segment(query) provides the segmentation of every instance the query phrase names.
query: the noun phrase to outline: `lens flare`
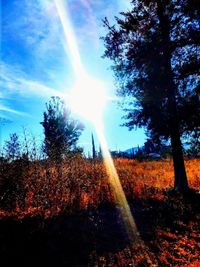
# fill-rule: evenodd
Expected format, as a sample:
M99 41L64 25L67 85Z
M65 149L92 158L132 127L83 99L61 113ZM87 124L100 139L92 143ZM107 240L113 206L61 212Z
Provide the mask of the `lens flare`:
M77 83L74 88L70 95L71 99L72 106L79 114L83 116L87 119L91 120L95 127L97 134L103 153L104 161L109 178L110 183L115 196L116 203L117 203L123 218L129 238L133 242L138 242L139 236L135 222L131 213L130 208L118 176L117 172L110 154L104 133L103 128L102 118L102 114L106 100L106 95L103 91L104 87L100 81L90 78L88 74L85 71L81 59L71 23L70 22L69 15L67 12L67 6L65 6L63 0L54 0L63 29L66 42L66 48L67 54L70 54L71 62L74 72Z
M92 79L89 77L85 77L82 81L78 80L74 87L71 91L68 96L68 101L70 106L72 110L91 122L94 123L99 120L100 120L104 109L106 104L107 98L105 87L102 81L96 80L97 79Z
M128 203L123 189L120 180L110 153L108 147L105 136L103 128L103 122L99 121L95 123L96 132L100 143L103 156L104 163L109 177L109 181L115 196L115 201L119 208L124 221L125 226L130 240L132 242L137 242L140 240L138 231L134 220Z
M58 15L63 28L65 40L66 40L64 47L68 56L70 56L70 60L74 71L75 77L80 79L81 80L86 75L81 60L77 44L76 39L74 35L73 28L70 21L68 12L67 11L67 6L64 5L64 1L62 0L54 0L56 8L57 8Z

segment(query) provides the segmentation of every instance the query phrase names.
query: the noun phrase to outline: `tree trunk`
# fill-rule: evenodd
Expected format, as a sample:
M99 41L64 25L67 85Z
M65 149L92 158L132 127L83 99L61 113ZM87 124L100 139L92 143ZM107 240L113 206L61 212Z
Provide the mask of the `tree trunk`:
M173 159L174 169L174 189L179 191L184 192L188 191L188 185L187 178L184 161L181 141L180 136L180 130L178 114L177 110L176 95L177 88L174 82L173 76L173 72L171 66L171 58L172 58L170 42L170 24L168 16L165 13L165 7L162 1L158 0L157 3L158 9L157 11L160 22L160 26L163 40L163 55L165 63L164 62L166 74L165 79L166 77L166 90L168 93L168 102L169 122L171 142ZM169 1L166 1L165 4L169 3Z
M187 192L189 188L188 185L187 178L184 161L183 155L182 146L180 138L180 134L177 125L175 130L174 128L171 135L171 142L173 159L174 171L174 189L177 191L183 192Z

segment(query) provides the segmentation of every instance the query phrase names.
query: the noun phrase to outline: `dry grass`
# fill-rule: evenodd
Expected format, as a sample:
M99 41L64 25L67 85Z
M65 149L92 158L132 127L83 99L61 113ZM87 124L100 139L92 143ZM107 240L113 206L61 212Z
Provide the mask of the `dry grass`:
M121 159L116 159L115 164L122 184L142 239L147 249L148 258L144 254L144 249L139 246L128 244L124 235L124 231L120 217L115 207L114 198L103 163L86 160L80 157L76 157L59 164L45 161L25 162L17 162L4 165L1 183L3 186L3 179L7 179L14 184L14 189L3 196L3 205L10 208L0 210L1 222L1 230L0 235L3 239L1 243L5 244L2 251L7 255L11 252L17 255L24 251L17 262L26 266L24 258L43 252L39 263L34 261L34 265L39 264L45 266L80 266L154 266L200 266L198 257L199 243L199 198L192 196L184 200L180 194L173 194L171 190L173 186L173 166L171 160L161 161L137 162L133 160ZM187 170L190 188L200 191L200 158L185 161ZM13 229L11 235L9 229ZM15 245L10 246L10 242Z
M80 157L72 159L60 164L53 164L50 162L35 162L26 164L20 169L10 164L5 167L4 176L2 178L12 181L17 171L17 181L13 181L21 188L20 193L12 193L12 197L16 200L16 209L12 211L12 216L16 211L18 215L28 213L35 212L39 210L44 212L48 216L53 212L60 211L64 209L71 212L75 209L84 209L91 205L98 206L102 201L114 202L113 195L104 166L102 162L91 162ZM171 160L165 161L160 161L138 162L133 160L123 159L116 159L115 164L125 193L128 198L140 198L164 199L166 190L173 187L173 165ZM190 187L200 191L200 159L186 160L186 166L188 177ZM9 197L9 193L3 197ZM13 164L19 164L19 162Z

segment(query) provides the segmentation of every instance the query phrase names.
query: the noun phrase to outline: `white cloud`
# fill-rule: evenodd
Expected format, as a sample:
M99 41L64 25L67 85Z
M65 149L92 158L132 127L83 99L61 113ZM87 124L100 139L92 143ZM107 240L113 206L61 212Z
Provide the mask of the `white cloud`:
M94 9L93 8L91 1L85 0L80 0L85 10L85 18L84 16L85 22L84 20L83 26L80 33L80 36L84 37L85 41L88 42L88 38L93 43L96 48L99 48L99 31L97 25L97 15Z
M0 87L2 88L1 97L2 98L9 97L7 96L14 95L20 95L24 97L38 96L39 97L61 96L62 96L62 93L57 90L46 85L45 85L39 81L35 80L32 80L25 76L27 75L21 71L18 67L9 65L1 62L0 66L1 70L0 81Z
M31 116L27 113L19 111L14 108L9 104L9 100L14 99L18 102L18 99L23 102L27 97L30 103L30 99L41 98L48 98L52 96L58 96L62 97L63 95L61 92L55 89L44 84L40 81L34 80L29 79L24 72L21 71L18 66L11 66L3 62L0 65L1 72L0 73L0 86L1 90L0 95L0 112L1 118L4 114L9 113L14 114L20 116Z
M1 104L0 105L0 111L8 112L11 113L21 116L30 116L30 115L24 112L18 111L10 108Z
M6 13L3 9L2 12L3 23L2 28L3 38L6 38L8 36L17 42L21 47L21 45L25 47L33 54L40 58L49 54L53 51L59 52L62 47L61 41L59 38L61 29L59 25L56 21L56 13L55 9L53 5L53 1L49 1L47 6L42 5L42 1L38 0L33 1L27 0L18 0L12 2L10 10Z

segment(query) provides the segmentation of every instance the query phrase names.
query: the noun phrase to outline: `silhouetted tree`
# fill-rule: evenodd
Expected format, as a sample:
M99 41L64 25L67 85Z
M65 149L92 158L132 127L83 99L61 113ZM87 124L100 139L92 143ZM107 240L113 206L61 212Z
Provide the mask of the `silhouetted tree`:
M25 166L21 151L21 146L18 135L14 133L10 135L10 139L5 142L5 160L0 163L0 206L6 209L11 210L15 208L17 203L20 207L24 207L25 191L26 191L25 186L23 180L23 174L25 171L26 164Z
M189 149L186 149L186 154L190 157L195 157L200 156L200 127L196 127L196 129L195 127L192 133L190 133L188 142L186 143L190 146Z
M14 133L10 135L10 140L9 140L5 142L5 146L6 158L11 161L14 160L19 159L20 155L20 146L21 146L20 144L18 135L15 133Z
M94 160L96 157L96 152L94 138L93 133L91 137L92 139L92 154Z
M74 151L78 151L77 148L77 142L83 130L83 126L77 121L72 118L69 110L67 110L64 102L58 97L52 97L50 101L46 105L46 110L43 115L44 115L44 120L40 123L43 125L44 129L45 138L44 143L44 151L50 159L59 160L63 158L67 155Z
M8 119L1 117L0 118L0 153L4 152L3 151L1 142L2 140L2 135L1 137L2 133L2 127L7 124L12 123L12 121Z
M99 145L99 149L98 156L99 159L102 159L102 150L101 145Z
M188 185L183 156L181 140L181 136L188 126L192 127L192 121L196 121L200 122L200 116L197 112L193 110L193 102L199 111L200 105L199 93L200 75L200 28L199 24L200 14L199 4L197 0L154 0L150 1L144 0L133 0L131 11L121 13L120 18L116 18L116 25L111 26L106 18L103 23L108 30L108 34L103 38L106 48L104 56L109 58L114 62L113 69L119 85L119 94L123 96L128 96L130 100L130 107L127 111L127 122L124 124L131 129L135 126L145 126L149 133L163 137L166 139L170 138L171 142L174 165L175 179L174 185L175 189L182 191L188 191ZM188 113L188 106L191 108Z
M144 144L144 153L148 153L147 154L154 152L158 153L160 152L158 148L157 149L157 145L150 139L147 139L145 143Z

